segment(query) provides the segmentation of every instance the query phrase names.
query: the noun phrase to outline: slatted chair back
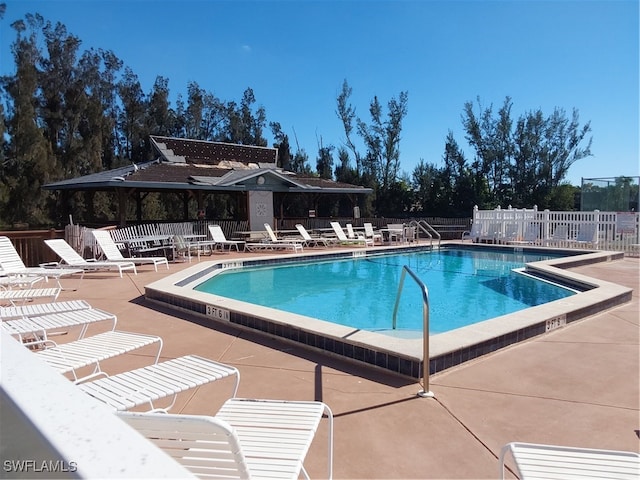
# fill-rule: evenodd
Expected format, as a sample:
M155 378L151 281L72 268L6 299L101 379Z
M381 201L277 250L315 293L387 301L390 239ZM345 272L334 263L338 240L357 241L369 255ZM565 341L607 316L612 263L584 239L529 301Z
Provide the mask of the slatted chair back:
M128 412L119 412L118 416L196 476L201 477L236 479L247 479L251 477L238 437L232 427L223 420L212 417L189 415L161 414L147 414Z
M26 267L20 256L9 238L5 236L0 236L0 268L6 273L21 271L25 271Z

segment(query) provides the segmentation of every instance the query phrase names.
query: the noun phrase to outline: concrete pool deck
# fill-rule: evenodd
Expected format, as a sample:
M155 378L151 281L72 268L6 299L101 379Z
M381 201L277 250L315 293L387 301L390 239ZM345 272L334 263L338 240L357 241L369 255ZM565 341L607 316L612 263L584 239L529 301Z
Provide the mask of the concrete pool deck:
M633 288L631 302L575 322L547 334L500 350L432 376L430 387L436 398L417 398L421 386L410 380L330 357L279 340L225 326L205 327L199 317L162 310L144 299L144 286L191 265L172 263L169 270L141 267L138 275L87 274L83 280L63 280L63 286L78 287L76 291L64 290L58 300L85 299L93 306L118 314L118 329L160 335L164 341L162 360L193 353L234 365L241 371L239 397L323 400L334 412L334 479L448 478L498 478L498 457L501 446L512 441L559 444L586 447L638 451L640 423L639 390L640 262L636 257L571 268L571 272ZM226 384L214 383L180 395L172 413L214 414L229 392ZM326 425L322 425L305 463L311 479L325 476ZM108 373L128 370L150 362L145 354L130 354L103 364ZM230 259L252 254L233 253L223 255Z

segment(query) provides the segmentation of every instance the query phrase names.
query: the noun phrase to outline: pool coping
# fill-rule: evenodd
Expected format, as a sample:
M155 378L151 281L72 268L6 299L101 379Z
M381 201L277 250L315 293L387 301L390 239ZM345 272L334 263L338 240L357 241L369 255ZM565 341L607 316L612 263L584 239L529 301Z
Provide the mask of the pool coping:
M296 255L278 254L202 262L145 286L145 297L149 301L203 318L214 327L217 322L258 332L351 361L388 371L414 379L422 378L423 338L402 338L358 329L194 290L194 286L225 269L241 266L280 264L303 260L308 261L359 257L384 253L399 253L430 248L423 245L364 249L309 251ZM549 332L573 322L632 300L632 289L599 279L595 279L566 270L573 267L623 258L623 252L568 250L554 248L450 243L443 248L492 249L496 251L566 252L572 256L526 264L526 270L542 277L578 287L586 290L569 297L439 334L430 335L429 344L429 372L433 374L508 346Z

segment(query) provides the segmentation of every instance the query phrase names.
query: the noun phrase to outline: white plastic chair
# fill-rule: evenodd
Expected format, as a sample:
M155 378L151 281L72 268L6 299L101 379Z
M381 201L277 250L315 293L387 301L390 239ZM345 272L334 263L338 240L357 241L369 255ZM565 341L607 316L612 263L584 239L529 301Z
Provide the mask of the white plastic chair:
M120 277L123 277L123 271L133 270L133 273L137 275L137 271L134 263L130 261L120 261L116 262L104 261L97 261L93 259L88 260L79 255L64 239L48 239L44 241L61 259L63 263L72 267L82 268L84 270L118 270Z
M36 316L40 316L55 313L59 313L92 308L90 304L83 300L71 300L48 303L32 303L22 306L0 307L0 320L9 320Z
M379 243L377 244L382 244L383 240L382 234L374 232L373 226L370 222L367 222L363 223L365 235L365 237L372 239L374 244Z
M303 252L303 239L296 240L290 239L278 239L271 227L268 223L264 223L264 227L269 236L268 240L258 243L246 243L245 246L248 250L261 249L267 249L271 250L276 249L290 249L296 252Z
M216 245L220 244L221 248L227 245L230 251L234 246L237 252L239 250L239 246L244 245L244 241L231 240L227 240L227 239L222 229L219 225L210 225L208 228L211 236Z
M62 268L27 267L9 238L5 236L0 236L0 274L8 276L19 276L40 277L46 280L49 276L59 281L60 277L80 274L82 279L84 272L82 269Z
M510 453L514 460L520 480L535 479L558 479L562 478L571 479L580 479L637 480L640 476L640 454L636 452L581 448L539 444L512 442L502 448L499 459L500 467L500 478L504 479L506 456Z
M330 241L322 236L316 237L312 237L308 232L305 227L301 224L295 224L296 228L304 241L304 245L309 247L323 245L321 246L327 247L330 245Z
M241 478L261 478L297 480L302 472L305 478L309 478L303 464L322 417L326 415L329 423L328 444L328 479L332 479L333 451L333 416L328 406L321 402L244 399L234 398L226 401L214 417L206 416L120 412L118 416L158 446L195 475L200 477Z
M102 322L111 322L111 330L114 330L117 322L117 318L114 314L98 309L89 308L62 312L51 313L27 318L15 318L11 320L3 320L1 323L2 328L10 334L19 339L23 344L27 345L42 344L47 342L49 335L57 331L68 329L75 327L80 327L78 339L83 338L89 326L89 325ZM29 340L28 337L34 337Z
M100 362L147 346L157 344L158 348L154 363L158 361L162 347L162 339L156 336L113 330L67 343L57 345L50 340L46 341L51 347L34 352L40 358L62 374L71 373L75 382L85 381L94 377L104 375L101 369ZM93 366L93 370L90 374L79 377L78 370Z
M97 243L107 260L111 262L132 262L136 265L149 264L153 264L155 270L157 273L158 265L164 264L168 270L169 266L167 258L162 256L138 257L125 258L122 254L113 240L109 232L104 230L93 230L93 235Z
M347 244L358 244L364 246L368 246L373 244L373 240L368 240L365 238L354 238L350 239L345 233L341 226L338 222L329 222L334 231L340 243Z
M151 412L168 412L173 406L179 393L228 377L235 376L236 380L232 392L232 397L236 396L240 378L238 368L195 355L188 355L130 371L85 383L77 384L84 392L118 411L125 411L145 404L149 405ZM172 397L171 403L164 407L155 407L154 402L168 397Z
M4 304L7 305L15 306L36 300L47 299L50 301L55 302L60 294L61 288L59 287L53 287L51 288L43 288L11 289L0 290L0 305Z

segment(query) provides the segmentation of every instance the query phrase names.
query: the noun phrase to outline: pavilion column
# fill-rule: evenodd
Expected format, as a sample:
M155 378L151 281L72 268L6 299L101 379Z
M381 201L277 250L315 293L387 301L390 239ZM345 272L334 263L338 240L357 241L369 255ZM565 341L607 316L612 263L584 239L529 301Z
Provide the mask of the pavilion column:
M116 189L118 198L119 222L120 226L122 227L126 226L127 200L127 194L126 189L121 188Z
M190 191L186 190L184 191L183 192L183 220L188 222L189 218L188 209L189 199L189 195Z

